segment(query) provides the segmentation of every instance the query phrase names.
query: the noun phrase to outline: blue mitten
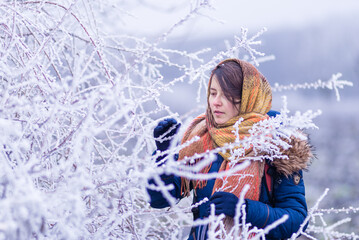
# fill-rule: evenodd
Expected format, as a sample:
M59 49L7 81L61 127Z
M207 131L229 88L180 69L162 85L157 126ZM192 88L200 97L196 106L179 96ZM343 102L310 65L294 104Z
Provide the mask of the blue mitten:
M271 117L275 117L280 114L280 112L273 110L271 110L266 114Z
M176 122L176 120L172 118L168 118L160 122L159 123L154 130L153 134L155 138L155 142L158 150L163 151L167 150L169 148L171 141L171 139L165 139L171 137L175 135L178 131L181 125L181 124ZM174 128L170 131L168 130L173 127Z
M237 196L236 197L233 193L225 192L216 192L210 197L207 212L208 217L210 214L210 205L213 204L215 205L215 215L225 214L225 215L233 218L235 216L236 210L236 206L239 200Z

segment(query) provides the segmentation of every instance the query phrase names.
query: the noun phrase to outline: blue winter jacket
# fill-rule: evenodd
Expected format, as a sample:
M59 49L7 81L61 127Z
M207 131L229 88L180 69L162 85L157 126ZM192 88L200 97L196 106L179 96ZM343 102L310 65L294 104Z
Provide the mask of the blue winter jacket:
M293 146L291 150L286 153L290 159L282 160L280 159L265 163L270 166L267 172L272 182L267 184L266 178L264 173L262 180L260 197L259 201L245 199L246 207L246 222L251 224L259 228L264 228L280 218L287 213L289 218L266 235L266 239L282 239L291 237L292 234L297 232L307 215L307 207L305 197L305 190L302 170L310 160L311 153L308 144L300 140L296 139L291 145ZM165 185L173 184L174 188L170 192L174 198L181 199L181 181L180 177L173 175L164 175L160 176ZM154 208L164 208L170 205L160 192L147 189L150 196L150 205ZM203 189L196 189L197 195L193 202L198 202L204 199L205 197L210 198L214 184L215 179L211 179ZM206 226L200 226L192 229L189 239L198 239L198 235L206 234ZM206 216L207 202L195 209L194 218L203 218ZM213 163L209 172L218 172L223 159L218 153L217 158ZM154 180L150 179L148 184L154 184ZM271 186L272 191L270 193L267 185Z
M260 199L257 201L246 199L246 207L247 217L246 221L259 228L263 228L277 220L286 214L289 216L288 220L271 231L266 235L266 239L279 239L288 238L297 231L307 215L307 207L305 199L305 189L301 170L287 177L274 171L276 169L272 167L267 171L271 171L273 188L272 196L268 191L266 181L264 175L262 181ZM177 176L164 174L160 177L166 185L173 184L174 189L169 193L176 198L181 199L180 187L181 179ZM149 204L154 208L162 208L167 207L170 205L160 192L147 189L151 199ZM197 189L197 196L194 202L199 202L206 197L209 199L211 195L215 180L213 179L208 181L206 186L202 189ZM209 172L218 172L220 166L223 160L221 156L217 154L217 160L213 163ZM195 209L197 217L204 218L206 214L207 202ZM198 236L200 231L205 230L205 225L194 228L188 239L195 239L193 235ZM148 183L154 184L152 178Z

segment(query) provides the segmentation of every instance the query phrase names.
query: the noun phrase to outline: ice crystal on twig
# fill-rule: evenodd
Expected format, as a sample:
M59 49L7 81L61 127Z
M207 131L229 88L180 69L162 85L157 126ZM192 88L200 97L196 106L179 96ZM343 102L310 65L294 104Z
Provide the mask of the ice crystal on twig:
M235 37L236 43L236 48L244 48L250 55L252 60L256 66L259 66L259 64L257 60L255 55L262 56L266 55L265 54L258 51L253 48L252 45L259 45L261 44L261 40L255 40L264 33L268 29L264 28L256 34L250 38L248 40L248 29L244 28L242 28L242 33L241 38L239 37Z

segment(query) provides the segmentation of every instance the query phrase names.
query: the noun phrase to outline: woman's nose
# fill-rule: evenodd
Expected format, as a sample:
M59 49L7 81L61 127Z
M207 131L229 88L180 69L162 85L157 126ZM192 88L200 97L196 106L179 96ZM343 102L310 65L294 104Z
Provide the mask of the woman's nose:
M217 95L214 100L213 103L215 106L220 106L222 103L221 97Z

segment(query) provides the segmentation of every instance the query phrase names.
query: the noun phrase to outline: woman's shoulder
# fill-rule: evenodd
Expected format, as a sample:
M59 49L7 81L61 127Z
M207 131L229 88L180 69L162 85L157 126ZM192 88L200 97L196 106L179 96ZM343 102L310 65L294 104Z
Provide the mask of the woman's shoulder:
M297 137L292 136L289 140L285 140L291 147L287 149L282 152L288 158L277 158L272 161L271 165L275 167L277 173L287 176L287 177L296 173L302 170L306 170L314 157L312 147L307 140L301 139Z
M292 147L282 151L283 155L287 156L287 158L278 158L273 160L270 165L275 167L277 172L288 177L288 176L303 170L307 169L311 162L314 157L313 152L313 147L309 143L309 138L307 134L302 132L300 133L306 136L303 139L298 137L293 136L288 139L282 139ZM275 110L271 110L266 114L270 117L275 117L281 113Z

